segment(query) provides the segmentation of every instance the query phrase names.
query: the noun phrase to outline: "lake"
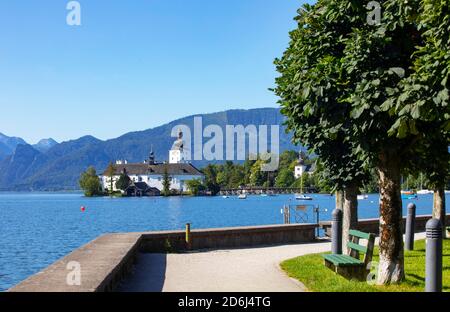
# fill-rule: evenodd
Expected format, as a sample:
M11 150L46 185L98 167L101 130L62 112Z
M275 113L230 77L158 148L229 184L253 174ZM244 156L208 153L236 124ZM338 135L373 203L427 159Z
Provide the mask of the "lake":
M219 197L127 198L86 198L77 193L0 193L0 291L4 291L31 275L36 273L70 252L104 233L183 229L186 223L191 223L193 229L239 226L278 224L284 223L280 209L287 204L295 205L303 203L296 200L293 195L281 195L272 197L250 196L245 200L239 200L236 196L226 199ZM330 220L335 200L333 196L325 195L312 195L314 200L303 204L319 205L322 212L320 216L320 220ZM369 195L369 199L359 201L359 218L378 218L378 195ZM432 195L421 195L418 200L414 200L417 206L417 214L431 214ZM315 222L313 212L309 211L297 219L302 222ZM409 201L404 201L404 215ZM87 211L81 212L80 206L85 206ZM447 194L447 204L450 200Z

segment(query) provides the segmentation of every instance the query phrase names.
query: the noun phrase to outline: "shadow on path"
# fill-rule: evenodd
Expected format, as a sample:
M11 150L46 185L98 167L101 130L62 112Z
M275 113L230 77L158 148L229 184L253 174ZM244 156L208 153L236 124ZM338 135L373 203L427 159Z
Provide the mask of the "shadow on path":
M131 274L121 283L117 289L118 292L162 292L166 276L167 260L167 254L162 254L140 253L137 258L137 261Z

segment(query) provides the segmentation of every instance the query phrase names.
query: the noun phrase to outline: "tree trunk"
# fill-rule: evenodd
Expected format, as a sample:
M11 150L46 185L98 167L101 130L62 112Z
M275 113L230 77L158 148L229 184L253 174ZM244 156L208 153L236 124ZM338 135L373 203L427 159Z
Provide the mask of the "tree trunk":
M345 253L347 249L347 243L349 239L349 233L350 229L356 229L358 224L358 212L357 214L358 203L357 199L358 187L355 185L350 185L344 189L343 217L343 221L342 246L343 253Z
M400 160L394 152L389 153L387 152L380 155L378 168L380 188L380 249L379 266L377 284L381 285L401 282L404 278L404 256L402 222L402 210L401 189Z
M446 236L446 213L445 192L445 188L444 186L440 186L435 189L434 193L433 208L432 217L441 220L441 222L443 226L443 238L447 237Z
M344 196L344 192L340 190L337 190L336 192L335 207L336 209L340 209L343 210Z

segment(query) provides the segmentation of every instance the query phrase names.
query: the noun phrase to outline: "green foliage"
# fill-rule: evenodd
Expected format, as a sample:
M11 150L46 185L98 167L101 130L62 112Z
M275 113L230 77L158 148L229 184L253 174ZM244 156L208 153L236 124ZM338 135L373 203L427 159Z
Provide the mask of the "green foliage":
M431 188L444 187L450 180L450 155L447 148L450 144L450 107L449 102L450 82L449 78L450 68L450 52L448 48L450 44L450 34L449 30L450 20L450 3L446 1L425 0L421 3L418 19L419 28L422 33L423 41L414 56L413 74L403 80L400 89L402 93L392 109L399 117L390 133L401 136L407 120L410 131L424 134L417 137L418 144L413 152L416 160L414 165L408 173L416 171L425 171Z
M131 180L129 176L125 173L122 173L116 183L116 189L118 189L124 191L127 189L131 182Z
M201 179L192 179L194 180L190 180L186 181L186 184L189 191L191 195L197 196L198 195L206 189Z
M205 188L210 191L212 195L216 195L220 190L220 185L217 180L217 167L211 164L210 164L202 170L203 174L205 175L205 179L204 184Z
M232 162L227 162L222 165L209 165L201 170L205 175L205 180L204 185L206 190L210 191L214 195L223 188L238 188L242 186L277 187L293 187L300 188L300 179L295 179L294 174L295 167L298 163L298 153L294 151L285 151L280 155L279 170L274 172L261 172L261 166L265 163L261 159L257 160L247 160L242 164L235 164ZM315 165L316 168L312 174L304 174L304 187L311 187L322 193L331 193L333 186L327 171L319 159L311 157L303 153L302 158L307 165Z
M115 174L115 167L113 163L111 162L110 162L106 170L106 176L109 178L110 184L109 192L112 193L113 191L113 178Z
M274 61L280 74L275 92L279 96L283 114L287 116L287 128L293 132L295 141L307 146L320 157L325 172L336 188L352 190L352 186L368 185L371 169L375 168L379 171L381 192L380 213L383 220L390 220L380 225L381 238L380 247L383 255L381 267L389 267L395 262L399 263L400 274L392 275L386 269L380 279L383 283L400 282L403 276L403 262L401 226L398 220L402 210L400 195L400 174L408 168L415 172L426 161L434 176L446 176L450 164L447 150L448 143L448 92L441 88L427 99L423 91L435 84L433 79L438 79L446 85L448 71L433 72L435 76L422 87L415 88L414 74L420 72L414 62L418 48L427 37L422 28L433 27L435 19L443 31L439 34L448 39L448 1L414 0L407 1L389 0L379 1L383 9L382 20L376 25L367 24L366 2L347 0L337 1L319 0L313 5L305 5L297 17L298 27L291 34L291 43L281 59ZM423 12L432 16L419 27L421 2L431 7ZM441 10L436 19L434 12L440 1ZM433 40L437 37L431 32L429 36ZM404 86L412 86L413 92ZM445 181L442 177L433 180ZM417 97L410 97L416 91ZM427 65L437 66L425 61Z
M171 189L170 191L171 182L171 178L169 175L167 166L166 165L164 171L163 175L162 184L163 186L162 195L167 197L171 195Z
M82 173L80 178L79 180L79 184L81 188L84 192L85 196L90 197L95 196L102 195L101 185L95 169L94 167L89 167L86 171Z
M275 180L275 186L278 187L290 187L295 182L294 171L289 168L284 168L280 170Z
M320 156L321 161L330 173L328 179L336 187L341 189L350 184L361 184L366 177L363 160L357 157L354 152L358 146L352 137L353 125L349 115L352 108L350 103L345 100L352 85L343 76L341 70L341 64L345 54L345 43L353 33L353 27L361 27L366 16L365 4L358 4L351 1L318 1L315 6L307 5L300 9L297 17L298 27L290 33L291 41L282 58L274 61L281 76L276 79L277 87L274 91L279 96L283 114L287 116L287 129L293 132L295 141L309 147L311 151Z

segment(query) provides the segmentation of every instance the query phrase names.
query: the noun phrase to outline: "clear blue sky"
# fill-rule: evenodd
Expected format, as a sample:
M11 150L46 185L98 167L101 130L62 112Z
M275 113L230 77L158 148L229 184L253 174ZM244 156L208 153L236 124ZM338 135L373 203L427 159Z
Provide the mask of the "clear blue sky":
M293 19L304 0L136 0L128 1L106 0L80 0L82 25L76 28L66 25L66 6L69 0L0 0L0 131L11 136L20 136L32 144L42 138L52 137L59 141L77 138L87 134L103 139L116 137L127 132L151 128L186 115L219 111L235 108L275 107L277 98L267 89L274 86L276 72L272 60L282 54L288 43L288 32L296 26Z

